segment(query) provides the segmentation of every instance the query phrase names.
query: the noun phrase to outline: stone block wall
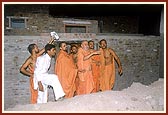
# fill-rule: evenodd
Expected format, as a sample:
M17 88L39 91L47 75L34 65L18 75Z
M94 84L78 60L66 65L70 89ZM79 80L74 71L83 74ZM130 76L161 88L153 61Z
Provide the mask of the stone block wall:
M9 26L8 22L9 20L5 18L5 20L4 25L5 23L4 31L5 35L18 35L35 36L39 36L41 32L42 33L48 33L52 31L54 31L58 33L65 33L65 27L66 25L77 26L82 26L87 28L86 31L87 29L86 33L98 33L98 21L96 20L86 20L78 19L60 18L55 18L51 17L47 14L37 14L27 13L29 14L24 14L24 17L27 17L27 27L25 28L20 29L15 28L15 29L8 28ZM71 23L64 23L64 21L68 21ZM76 21L77 23L77 24L75 23ZM87 22L86 24L84 23Z
M121 90L130 86L134 82L140 82L143 84L148 85L154 81L158 80L159 76L160 67L160 36L124 36L100 35L90 34L84 35L80 34L71 34L68 36L79 36L75 38L73 37L69 40L74 41L86 39L92 39L97 42L104 38L106 39L109 47L113 48L113 49L119 57L121 61L123 68L123 75L120 77L117 73L117 68L116 71L116 82L113 90ZM4 100L4 108L6 109L10 107L13 107L18 104L27 104L30 102L29 79L27 76L22 75L19 71L19 69L23 63L27 58L30 55L27 50L27 46L31 43L37 43L40 49L44 47L49 40L50 39L47 34L44 33L43 36L4 36L4 41L3 48L4 46L3 62L2 60L4 66L3 70L4 70L2 82L3 82ZM49 89L49 100L52 101L53 99L53 93L51 89ZM53 73L53 66L56 60L52 59L52 63L50 73ZM61 39L65 41L69 41L67 34L67 37ZM64 33L59 33L60 36L65 36ZM80 36L82 38L77 38Z
M29 82L29 77L22 75L19 70L21 66L24 62L30 55L27 49L28 45L32 43L36 43L39 47L39 49L43 48L45 45L50 39L50 34L48 33L41 33L41 36L4 36L4 45L3 43L4 51L3 57L4 67L4 74L3 78L4 88L4 107L5 109L11 107L15 106L13 105L21 104L30 103L30 99ZM62 33L58 33L59 37L60 37L60 41L67 41L80 40L80 41L84 39L92 39L96 38L96 34L86 33L87 34L77 33L71 33L73 34L67 33L69 34ZM52 73L53 73L54 69L53 66L54 68L55 61L53 57L51 68L49 72ZM49 100L53 100L54 99L52 94L50 95L49 96ZM48 92L53 93L51 88Z

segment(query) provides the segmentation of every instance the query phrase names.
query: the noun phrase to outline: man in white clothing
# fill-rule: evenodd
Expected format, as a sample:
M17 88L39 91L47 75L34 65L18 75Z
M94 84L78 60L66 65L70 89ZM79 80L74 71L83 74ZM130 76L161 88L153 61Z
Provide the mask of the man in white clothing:
M47 88L48 86L52 86L54 91L55 100L59 100L61 97L62 99L65 94L60 83L58 79L58 76L54 74L49 74L48 71L50 67L51 58L54 56L55 56L56 52L55 46L51 44L47 44L45 47L45 54L37 58L36 64L34 72L34 89L40 89L38 88L38 84L40 81L43 85L43 91L38 90L38 96L37 103L47 103Z

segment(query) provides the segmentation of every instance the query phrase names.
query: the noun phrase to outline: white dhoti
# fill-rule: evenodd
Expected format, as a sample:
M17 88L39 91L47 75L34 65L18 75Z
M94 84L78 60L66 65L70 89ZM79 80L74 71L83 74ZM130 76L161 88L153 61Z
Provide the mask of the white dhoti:
M61 85L58 79L58 76L54 74L50 74L47 73L42 75L43 77L43 79L41 81L43 85L44 92L40 91L38 91L38 96L37 103L47 103L48 95L47 87L50 86L54 87L53 88L55 101L56 100L60 99L59 98L64 96L65 94Z
M47 85L44 85L43 83L43 87L44 91L43 92L38 90L38 94L37 103L47 103L48 99L48 94Z

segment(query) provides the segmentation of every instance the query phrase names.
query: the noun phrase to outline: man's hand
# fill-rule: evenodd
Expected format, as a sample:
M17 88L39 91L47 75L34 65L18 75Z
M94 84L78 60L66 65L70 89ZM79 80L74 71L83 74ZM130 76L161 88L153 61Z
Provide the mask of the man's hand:
M43 86L41 82L41 81L38 82L39 90L40 91L44 92Z
M94 54L92 55L98 55L102 53L100 51L96 51L92 53Z
M83 73L87 71L84 69L82 70L78 70L79 73Z
M118 70L120 77L123 73L121 65L118 69Z

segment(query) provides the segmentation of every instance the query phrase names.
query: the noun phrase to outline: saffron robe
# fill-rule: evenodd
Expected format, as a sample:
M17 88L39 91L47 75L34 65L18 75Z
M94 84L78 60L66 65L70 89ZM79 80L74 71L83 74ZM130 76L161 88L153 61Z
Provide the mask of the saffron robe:
M37 103L38 91L39 90L35 90L34 87L33 76L30 76L30 85L31 99L31 104L36 104ZM28 67L30 72L30 73L34 73L34 68L33 67L29 65Z
M114 60L115 62L113 55L112 58L112 63L108 65L105 65L105 58L103 54L104 54L103 49L100 48L101 53L100 58L101 60L100 71L101 69L100 74L100 89L101 91L110 90L113 88L115 81L115 64Z
M77 74L77 70L73 61L72 57L69 55L68 54L68 53L62 50L61 49L57 57L55 65L55 74L57 75L60 82L65 93L65 98L70 98L74 96L74 92L76 91L75 81Z
M91 52L87 51L86 51L81 48L78 49L77 60L78 60L77 63L78 71L79 83L78 81L79 85L77 91L77 95L86 94L88 94L92 92L94 88L93 75L92 76L91 63L91 58L88 58L90 59L84 61L84 57L88 55ZM81 72L82 71L84 72Z
M99 90L100 80L99 82L100 76L100 65L97 63L100 62L100 56L98 55L94 55L91 57L92 61L91 65L92 67L92 72L94 84L94 88L93 92L98 92Z
M75 90L74 96L77 95L77 91L79 84L79 82L78 71L75 79L75 86L76 92ZM77 68L77 57L74 57L73 54L70 54L71 57L75 65L76 70Z

